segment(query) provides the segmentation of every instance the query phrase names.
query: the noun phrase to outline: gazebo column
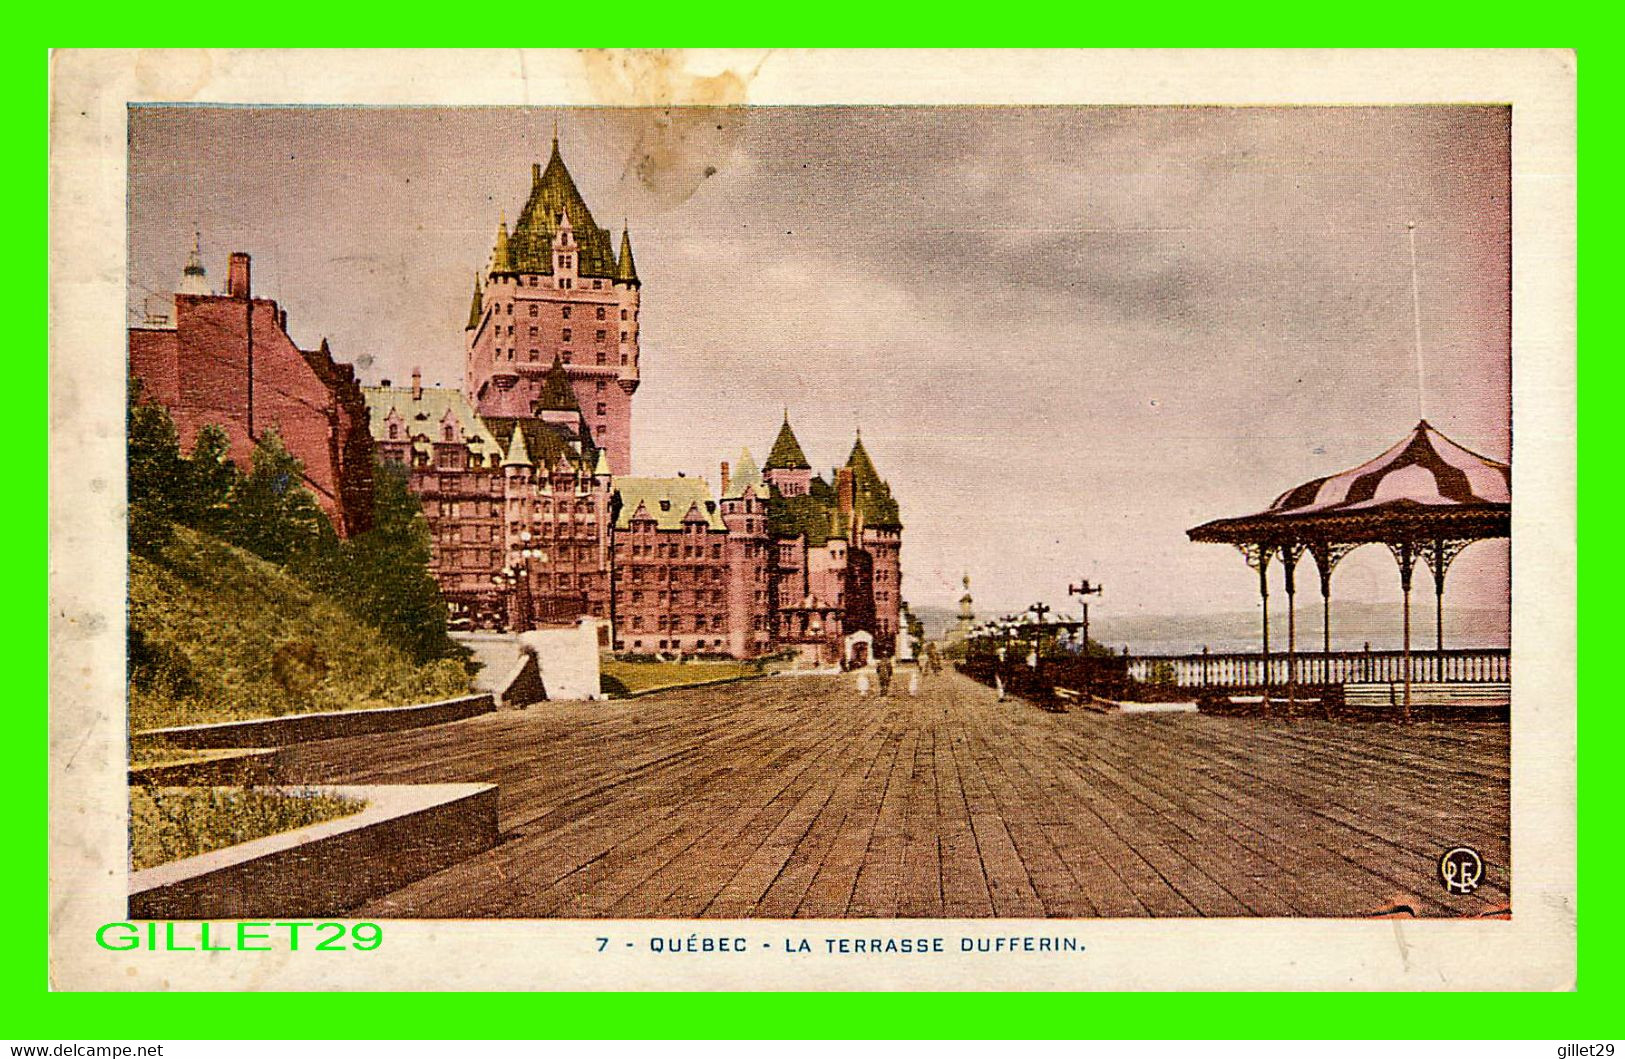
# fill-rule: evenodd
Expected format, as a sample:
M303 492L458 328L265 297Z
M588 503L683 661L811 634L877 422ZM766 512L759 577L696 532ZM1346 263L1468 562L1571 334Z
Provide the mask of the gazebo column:
M1272 551L1266 542L1248 542L1236 544L1250 566L1258 572L1262 607L1262 671L1261 678L1264 691L1264 711L1267 716L1269 711L1270 663L1268 601L1269 596L1267 571Z
M1297 677L1296 666L1295 605L1295 568L1303 553L1304 545L1294 542L1280 545L1279 553L1283 569L1284 584L1288 602L1288 670L1287 674L1289 710L1295 710Z
M1389 547L1395 556L1400 570L1403 599L1403 721L1408 724L1411 720L1411 590L1414 567L1419 552L1411 541L1389 543Z
M1445 679L1443 669L1443 600L1445 588L1445 575L1452 562L1471 541L1437 538L1423 551L1423 558L1433 575L1436 597L1436 638L1434 679L1441 682Z
M1317 568L1323 604L1323 671L1320 682L1327 684L1333 683L1332 676L1330 622L1330 586L1335 566L1359 545L1358 543L1329 543L1323 539L1311 543L1308 547Z

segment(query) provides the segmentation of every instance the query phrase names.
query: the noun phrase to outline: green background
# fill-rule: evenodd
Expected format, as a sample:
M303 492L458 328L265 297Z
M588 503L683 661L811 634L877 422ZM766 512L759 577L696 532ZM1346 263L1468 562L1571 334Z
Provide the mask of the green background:
M1577 991L1557 994L955 994L301 994L72 994L48 992L46 956L46 627L46 518L28 519L17 503L4 532L14 558L3 616L12 692L3 747L10 781L5 868L0 1037L25 1040L328 1037L690 1036L701 1037L1330 1037L1607 1039L1619 1035L1621 870L1617 834L1620 716L1595 668L1582 678L1584 769L1580 777L1580 892L1598 895L1581 933ZM46 498L46 407L47 376L46 169L31 152L47 145L48 46L149 46L630 46L1097 47L1202 46L1561 47L1578 49L1589 191L1592 287L1612 286L1615 258L1616 51L1602 14L1545 5L1432 7L1412 3L1339 7L1276 6L989 7L946 1L915 7L826 4L807 9L740 3L608 5L595 40L581 7L551 18L545 6L476 8L407 0L369 8L323 4L142 6L46 5L9 13L5 70L9 235L4 262L17 337L7 350L12 480ZM1580 412L1614 417L1618 356L1612 345L1585 358ZM1588 568L1586 648L1616 628L1617 572L1600 562ZM1610 488L1583 505L1584 527L1601 545L1616 536ZM1583 467L1614 477L1612 439L1592 436ZM538 28L531 41L513 38L526 24ZM42 221L30 236L30 200ZM28 303L46 309L37 326Z

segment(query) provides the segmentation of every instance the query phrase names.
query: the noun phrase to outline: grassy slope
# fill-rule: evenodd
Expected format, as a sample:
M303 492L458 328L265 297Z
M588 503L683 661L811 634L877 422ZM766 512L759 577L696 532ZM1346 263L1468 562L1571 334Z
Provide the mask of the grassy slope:
M131 628L145 641L147 656L159 660L139 672L130 689L130 730L330 710L359 709L430 701L466 693L469 681L461 664L446 660L418 666L379 634L274 565L210 537L179 527L160 561L131 556L129 592ZM279 650L296 661L274 665Z
M600 663L602 676L621 682L627 692L638 692L664 688L674 688L757 674L762 670L758 664L748 662L710 661L682 662L630 662L618 659L606 658Z
M132 866L138 870L352 814L366 808L366 801L333 795L275 790L215 788L164 788L148 789L133 787L130 791L131 804L130 833Z

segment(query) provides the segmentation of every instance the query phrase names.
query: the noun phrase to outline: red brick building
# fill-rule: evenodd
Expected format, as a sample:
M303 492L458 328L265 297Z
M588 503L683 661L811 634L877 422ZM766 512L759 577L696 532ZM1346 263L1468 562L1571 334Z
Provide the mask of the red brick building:
M178 429L183 450L189 450L203 425L220 425L230 439L230 458L246 471L257 440L274 429L289 452L303 463L305 481L342 537L366 530L372 517L373 453L365 401L351 365L335 362L324 338L317 350L301 350L287 333L287 314L274 300L252 296L249 254L231 253L225 294L210 293L198 250L194 248L173 303L173 316L149 313L146 323L128 330L129 374L141 381L145 396L166 406Z
M511 627L518 596L530 621L572 620L581 615L609 616L610 480L606 454L592 444L563 366L555 363L529 417L480 417L461 391L423 386L415 369L410 387L393 387L388 380L363 392L371 412L372 436L381 456L408 466L410 488L421 498L432 538L431 566L458 625Z
M620 476L631 472L631 404L639 383L639 327L640 285L628 232L622 231L617 255L612 233L597 226L563 161L555 138L547 166L533 165L530 191L510 235L505 219L500 223L489 265L476 279L465 337L467 362L464 388L482 416L524 417L541 394L545 377L556 360L563 365L594 446L606 451L611 472Z

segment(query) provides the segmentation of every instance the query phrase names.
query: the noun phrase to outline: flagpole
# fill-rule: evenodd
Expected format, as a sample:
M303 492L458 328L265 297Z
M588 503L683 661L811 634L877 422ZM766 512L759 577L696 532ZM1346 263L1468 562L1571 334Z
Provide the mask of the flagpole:
M1410 220L1407 224L1411 266L1414 342L1418 384L1418 403L1419 419L1426 420L1425 397L1425 380L1421 334L1419 306L1419 287L1415 235L1416 223Z

